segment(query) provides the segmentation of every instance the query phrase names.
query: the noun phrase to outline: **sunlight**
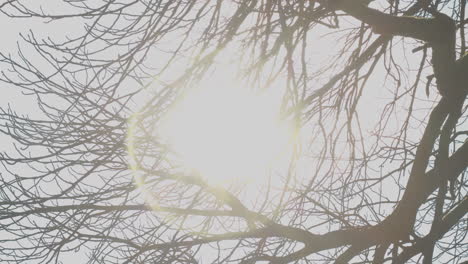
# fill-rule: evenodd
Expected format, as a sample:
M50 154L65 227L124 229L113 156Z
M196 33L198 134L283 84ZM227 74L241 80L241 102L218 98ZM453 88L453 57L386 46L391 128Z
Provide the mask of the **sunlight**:
M166 139L184 167L198 172L212 184L227 184L242 181L250 182L262 179L271 169L279 164L287 162L287 158L291 152L292 131L286 122L279 120L279 100L268 94L259 94L240 88L223 88L212 86L199 90L195 90L188 94L171 109L163 122L161 133L162 138Z

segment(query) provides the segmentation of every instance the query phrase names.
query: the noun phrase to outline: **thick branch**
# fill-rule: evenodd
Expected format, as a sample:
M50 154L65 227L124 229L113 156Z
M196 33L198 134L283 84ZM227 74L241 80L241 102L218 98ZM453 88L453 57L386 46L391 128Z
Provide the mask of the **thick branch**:
M465 197L460 204L446 214L434 232L425 237L418 241L412 246L404 249L402 253L398 257L396 260L396 263L406 263L410 259L423 251L429 245L440 239L447 232L463 218L468 210L468 197Z
M362 4L356 4L356 1L342 0L334 0L334 7L341 10L359 20L371 26L376 33L386 35L410 37L428 42L445 42L455 28L453 21L448 17L442 14L436 13L434 18L421 18L409 16L396 16L384 13L375 9L366 6Z

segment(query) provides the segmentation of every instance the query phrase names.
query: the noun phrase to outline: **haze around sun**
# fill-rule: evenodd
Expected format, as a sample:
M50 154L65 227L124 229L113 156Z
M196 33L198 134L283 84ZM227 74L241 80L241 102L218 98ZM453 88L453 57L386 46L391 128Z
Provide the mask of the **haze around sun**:
M240 87L220 83L219 85L213 85L191 90L173 105L163 120L159 135L168 143L170 148L175 154L175 160L187 169L197 172L211 183L220 184L228 184L234 182L244 182L261 181L273 170L286 165L292 150L293 135L290 123L280 118L280 98L267 92L262 93Z

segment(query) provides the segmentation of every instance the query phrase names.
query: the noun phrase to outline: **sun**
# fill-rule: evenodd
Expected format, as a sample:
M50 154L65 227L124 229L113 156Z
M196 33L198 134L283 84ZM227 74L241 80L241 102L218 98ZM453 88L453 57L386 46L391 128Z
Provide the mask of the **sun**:
M286 121L279 119L279 99L267 93L256 93L250 90L225 85L226 88L212 86L200 89L195 89L187 94L172 107L163 120L159 135L168 143L170 148L175 154L175 160L187 169L194 170L204 177L211 183L218 184L262 180L272 169L286 162L291 153L292 139L291 127Z

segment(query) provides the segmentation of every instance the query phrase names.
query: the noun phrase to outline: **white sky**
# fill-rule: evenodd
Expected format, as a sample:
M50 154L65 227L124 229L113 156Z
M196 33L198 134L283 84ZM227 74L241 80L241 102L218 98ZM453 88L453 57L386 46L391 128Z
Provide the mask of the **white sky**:
M0 14L0 23L2 26L2 42L0 46L1 52L6 53L10 52L14 54L19 40L20 42L19 33L27 34L30 29L38 38L49 36L60 39L73 33L75 29L78 31L83 27L72 20L61 20L57 23L53 22L46 24L36 20L33 24L30 18L20 19L12 19ZM383 86L381 68L371 78L361 101L359 108L361 115L361 120L365 131L371 132L380 117L379 111L392 95L393 84L389 83L386 87ZM2 84L2 95L0 98L0 104L2 107L10 103L13 108L21 113L26 113L34 115L38 111L34 111L34 98L21 95L19 90L14 87ZM314 39L311 46L314 51L310 59L318 65L327 60L327 55L333 53L333 49L339 48L339 46L330 45L330 39L325 38L321 39ZM298 178L306 178L313 169L310 164L312 164L305 156L298 161ZM222 84L224 79L219 77L223 75L229 73L232 69L224 69L220 66L220 70L209 77L214 77L211 82ZM76 255L80 253L71 253L66 258L66 263L83 263L83 258ZM411 68L417 69L419 62L419 58L420 54L413 55L407 52ZM399 124L403 120L397 120L399 113L394 114L395 119L391 121L395 130L399 129ZM218 58L219 61L230 61L230 53L228 52L222 57ZM396 194L396 189L387 188L385 191L391 196ZM3 146L8 144L6 137L0 135L0 140ZM428 105L420 100L416 108L418 108ZM33 50L24 49L30 53L31 59L35 59ZM278 96L279 86L272 92L274 97ZM436 95L436 91L432 91L429 99L434 99ZM414 76L408 76L408 83L412 83ZM418 133L409 135L416 139L420 137ZM404 55L402 52L398 53L398 49L395 55L400 57ZM417 92L424 98L424 90ZM420 118L428 112L426 111L421 111ZM153 58L157 60L159 54L155 53ZM423 76L430 74L430 68ZM304 145L304 152L310 151ZM307 129L304 133L304 137L308 137L307 136ZM384 171L391 169L385 167ZM414 75L415 71L408 74ZM310 138L315 135L308 135ZM417 131L417 128L411 131Z

